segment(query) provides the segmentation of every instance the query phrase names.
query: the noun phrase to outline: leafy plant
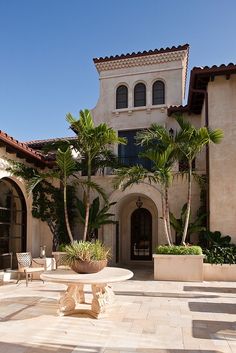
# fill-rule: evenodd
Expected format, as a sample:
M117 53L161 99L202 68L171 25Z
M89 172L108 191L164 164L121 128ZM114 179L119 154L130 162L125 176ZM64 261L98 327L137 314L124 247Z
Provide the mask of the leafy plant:
M205 247L208 248L210 248L214 246L225 247L225 246L228 247L231 241L231 237L229 235L223 236L220 231L210 232L212 231L205 231L201 233L200 244Z
M32 190L33 201L32 206L32 216L48 224L53 236L53 250L55 251L60 243L64 242L68 242L67 232L64 214L64 209L63 192L61 188L55 186L47 180L43 179L42 177L36 169L29 167L21 163L9 160L11 167L7 168L13 175L24 178L30 190L32 183L36 183ZM70 223L73 223L75 215L74 211L75 191L72 186L67 187L67 193L68 217ZM35 182L40 179L39 183Z
M116 177L114 181L115 188L122 187L123 190L134 184L138 184L143 182L147 182L151 184L154 184L161 195L162 205L162 217L164 225L165 236L169 245L173 244L170 227L169 212L169 202L168 191L173 179L172 167L175 160L175 149L173 148L174 142L168 131L162 126L153 123L150 128L138 133L136 137L137 144L144 147L144 151L140 153L139 157L147 159L152 163L152 170L150 171L146 169L141 165L137 165L129 168L121 168L116 171Z
M192 166L193 161L206 145L210 143L214 143L216 144L220 143L223 138L223 131L219 129L211 130L206 127L197 128L190 124L184 117L180 116L176 116L177 123L179 123L180 131L176 133L175 140L179 156L179 160L186 159L188 162L188 192L187 207L185 219L184 229L182 237L182 244L185 244L189 224L191 207L192 195L192 179L193 175Z
M114 224L117 223L110 218L114 216L114 214L108 212L110 207L117 203L116 202L104 204L106 205L100 209L100 201L99 197L98 197L93 200L93 201L90 207L89 215L88 228L88 233L89 239L93 239L95 236L96 231L103 225L108 224ZM77 207L79 211L82 223L85 224L86 212L86 205L82 201L78 199L77 203Z
M217 246L213 246L212 248L203 250L205 257L204 262L214 264L236 264L236 246L232 245L230 246L223 246L225 247Z
M183 234L185 221L187 209L187 203L183 205L181 212L180 218L176 218L172 212L170 212L170 223L176 233L176 243L179 244L181 243L182 235ZM206 229L202 224L203 220L205 220L206 215L205 213L197 216L197 217L193 222L189 223L186 240L187 239L188 242L190 239L191 234L197 233Z
M106 260L110 258L110 249L107 249L100 241L96 240L95 242L83 241L76 242L78 241L76 241L72 244L66 245L64 249L66 253L65 257L65 261L69 266L75 262L77 260L86 261L88 262L93 261Z
M106 124L102 123L97 126L95 126L92 115L88 109L80 110L80 117L77 121L71 114L67 114L66 118L72 130L77 134L78 138L74 145L75 149L79 152L82 160L84 161L87 178L87 184L85 188L85 200L86 210L84 226L84 234L83 239L86 240L88 235L89 216L90 208L90 199L92 178L93 167L100 159L100 162L103 161L102 166L104 167L106 163L104 162L109 154L109 146L113 146L113 145L118 143L125 144L126 140L122 138L118 137L117 132Z
M200 246L174 246L176 245L168 246L162 246L162 245L156 247L155 252L157 254L162 254L181 255L202 255L202 250Z

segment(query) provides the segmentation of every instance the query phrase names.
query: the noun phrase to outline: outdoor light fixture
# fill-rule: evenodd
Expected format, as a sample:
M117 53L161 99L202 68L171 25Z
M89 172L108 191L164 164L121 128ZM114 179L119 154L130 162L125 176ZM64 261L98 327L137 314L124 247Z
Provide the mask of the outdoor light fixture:
M136 204L137 208L141 208L143 204L143 202L141 200L140 196L139 196L136 202Z

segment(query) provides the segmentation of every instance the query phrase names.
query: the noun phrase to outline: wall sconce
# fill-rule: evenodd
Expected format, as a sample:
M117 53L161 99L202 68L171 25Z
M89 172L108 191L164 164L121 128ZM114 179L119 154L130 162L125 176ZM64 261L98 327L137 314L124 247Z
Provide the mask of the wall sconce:
M143 204L143 202L141 200L140 196L139 196L136 202L136 204L137 208L141 208Z

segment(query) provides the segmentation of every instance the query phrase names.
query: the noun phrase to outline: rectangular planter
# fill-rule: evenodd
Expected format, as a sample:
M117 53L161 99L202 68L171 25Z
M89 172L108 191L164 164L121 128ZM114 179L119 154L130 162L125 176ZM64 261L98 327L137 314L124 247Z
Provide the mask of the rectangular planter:
M236 281L236 264L228 265L230 264L224 264L222 265L218 264L214 264L204 263L203 266L204 280L207 281Z
M153 254L154 262L154 280L159 280L166 281L164 280L181 281L203 281L203 261L204 255L165 255Z

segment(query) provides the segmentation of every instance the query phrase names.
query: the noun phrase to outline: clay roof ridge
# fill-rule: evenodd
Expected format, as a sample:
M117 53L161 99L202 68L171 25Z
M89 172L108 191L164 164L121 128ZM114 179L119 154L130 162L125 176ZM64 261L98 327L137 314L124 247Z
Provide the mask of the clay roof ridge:
M54 142L67 140L72 140L77 139L77 136L72 136L74 137L65 137L55 138L43 139L37 140L25 141L24 143L28 146L32 144L38 144L50 142Z
M97 63L107 61L117 60L130 58L135 57L150 55L165 53L170 52L183 50L187 50L189 48L189 44L185 43L187 44L182 45L169 47L151 50L145 51L147 50L142 51L129 53L118 55L93 58L94 63Z
M27 155L32 157L44 164L48 164L47 159L44 155L32 148L31 148L25 143L13 138L13 137L9 135L5 132L1 130L0 131L0 140L14 148L20 152L20 151L26 154Z
M28 146L27 145L27 144L16 139L9 135L5 132L1 130L0 131L0 139L2 136L5 140L13 143L20 146L21 147L28 150L29 151L35 154L36 155L42 156L42 154L33 149Z
M198 66L193 67L191 71L204 70L213 70L229 68L235 67L236 65L236 64L231 62L228 64L215 65L209 66L202 66L196 67Z

